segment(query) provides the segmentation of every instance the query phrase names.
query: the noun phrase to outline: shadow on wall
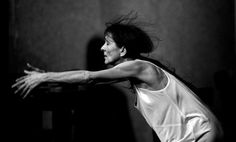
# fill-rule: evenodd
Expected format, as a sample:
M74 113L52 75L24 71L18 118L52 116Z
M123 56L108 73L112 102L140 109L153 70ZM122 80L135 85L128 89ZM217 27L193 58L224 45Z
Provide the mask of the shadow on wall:
M202 88L198 88L198 94L199 96L203 101L213 112L216 116L217 118L220 122L223 129L223 137L220 141L225 142L232 141L234 138L234 133L232 130L232 122L236 121L235 120L235 116L231 114L233 113L232 108L234 108L234 99L231 99L234 97L235 91L234 92L236 78L235 73L235 67L234 69L220 70L214 73L214 88L210 87Z
M234 138L234 131L231 130L233 129L232 124L235 120L235 115L233 115L233 111L235 106L235 100L233 99L235 95L235 86L236 76L235 68L231 70L221 70L217 72L214 74L215 90L215 95L218 96L218 101L219 99L220 105L218 102L217 107L216 105L218 111L216 113L223 127L224 133L224 141L232 141Z
M101 47L103 46L104 42L104 40L102 36L100 35L95 35L88 41L87 48L87 60L86 58L87 64L87 69L91 71L94 71L104 69L106 68L104 62L104 56L102 51L101 53Z
M97 85L95 86L89 86L86 90L84 95L82 96L83 100L79 103L77 107L77 111L75 111L75 121L76 119L75 128L75 141L85 140L89 142L95 141L112 142L119 142L124 141L135 142L135 138L133 132L130 120L128 109L128 104L127 99L124 93L120 89L116 88L111 85ZM103 38L100 36L94 36L89 41L87 45L87 70L100 70L105 68L103 57L103 54L100 49L104 42Z

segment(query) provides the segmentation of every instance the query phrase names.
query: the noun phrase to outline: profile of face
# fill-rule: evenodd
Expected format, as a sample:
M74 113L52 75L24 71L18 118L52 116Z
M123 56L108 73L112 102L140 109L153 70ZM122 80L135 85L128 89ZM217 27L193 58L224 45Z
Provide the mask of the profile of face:
M115 64L122 58L123 54L122 48L119 48L113 39L111 34L109 34L105 36L105 42L103 46L101 47L101 51L103 51L104 55L104 61L105 59L104 63L107 64Z

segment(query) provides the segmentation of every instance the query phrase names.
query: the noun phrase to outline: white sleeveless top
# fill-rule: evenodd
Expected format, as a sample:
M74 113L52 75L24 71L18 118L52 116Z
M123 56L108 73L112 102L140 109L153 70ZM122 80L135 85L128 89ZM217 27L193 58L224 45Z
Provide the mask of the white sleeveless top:
M134 85L134 87L137 93L137 100L135 107L139 110L146 120L149 125L151 126L158 136L161 142L190 142L194 141L201 136L206 133L210 131L211 127L211 122L213 119L213 114L200 102L198 97L185 85L181 82L175 77L169 73L162 69L168 79L168 83L163 89L155 91L147 90L149 89L139 88ZM144 61L152 64L158 68L161 68L150 62Z

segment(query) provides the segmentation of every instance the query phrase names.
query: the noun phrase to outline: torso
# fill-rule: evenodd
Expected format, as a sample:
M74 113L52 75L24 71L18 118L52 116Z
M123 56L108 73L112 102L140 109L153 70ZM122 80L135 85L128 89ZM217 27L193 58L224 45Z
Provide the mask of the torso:
M196 141L202 136L213 130L214 125L212 122L216 121L213 114L206 108L192 91L175 77L164 70L163 70L151 63L147 64L148 67L150 65L157 68L158 76L161 76L160 82L157 82L157 88L155 88L156 84L154 81L153 86L151 86L154 78L147 80L147 83L138 83L133 85L137 93L137 96L135 106L141 113L144 117L149 125L151 126L158 136L162 142L177 141L181 142L186 141ZM148 69L144 69L144 75L141 75L140 79L142 79L142 76L148 76L154 72L155 74L155 70L150 69L146 68ZM151 85L148 85L149 82ZM146 63L145 61L142 62Z

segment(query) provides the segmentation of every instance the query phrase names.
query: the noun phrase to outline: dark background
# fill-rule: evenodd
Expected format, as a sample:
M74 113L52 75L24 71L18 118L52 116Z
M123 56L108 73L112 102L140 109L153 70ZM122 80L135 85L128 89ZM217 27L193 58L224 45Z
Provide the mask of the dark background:
M154 142L152 131L138 112L133 106L135 97L132 93L127 82L106 86L87 87L82 89L75 86L65 86L63 90L53 94L35 91L36 96L23 100L19 96L14 94L10 87L14 79L22 74L27 62L47 71L60 71L78 69L84 69L95 70L103 68L103 59L99 51L102 41L103 32L105 28L104 23L121 14L126 14L132 10L137 11L140 20L152 25L144 28L152 35L157 36L162 40L156 50L148 56L172 67L184 79L197 87L199 96L210 108L216 115L224 127L226 141L233 137L232 123L236 120L233 115L235 106L233 101L235 84L235 55L236 51L235 42L235 4L233 0L224 1L220 0L184 0L180 1L164 0L118 0L114 1L106 0L95 0L91 1L85 0L8 0L8 19L9 23L7 59L7 94L5 111L8 138L29 141L83 141L92 141L96 140L111 141L125 141L122 137L129 141L144 142Z

